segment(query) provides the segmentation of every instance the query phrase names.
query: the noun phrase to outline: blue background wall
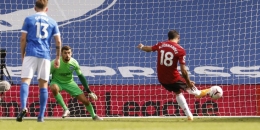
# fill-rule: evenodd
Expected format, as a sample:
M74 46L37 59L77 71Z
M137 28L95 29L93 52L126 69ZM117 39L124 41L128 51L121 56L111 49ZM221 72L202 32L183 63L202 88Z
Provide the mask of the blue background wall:
M117 0L115 4L110 8L96 15L93 14L104 9L114 1L112 0L105 0L103 4L96 8L79 17L59 22L62 39L64 45L70 45L73 49L74 54L73 57L78 60L81 66L88 66L92 67L99 66L104 66L112 68L117 73L111 76L86 76L90 84L158 84L156 76L156 53L147 53L139 51L136 47L140 42L146 45L153 45L160 41L167 39L167 32L171 29L177 29L181 35L181 45L186 49L187 57L187 64L191 74L191 79L196 81L197 84L253 84L260 83L260 43L260 36L258 22L260 21L259 16L259 1L255 0ZM14 31L0 31L0 48L7 49L6 63L8 67L17 67L21 66L19 38L21 32L13 30ZM21 10L33 8L35 2L31 0L25 0L18 2L15 0L0 1L1 15L8 14ZM117 67L131 66L152 68L155 72L151 77L145 76L123 77ZM229 76L204 74L198 74L195 68L206 66L224 67L223 70L207 70L207 71L230 74ZM230 69L237 66L245 68L240 73L247 72L255 74L243 74L238 77L238 74L234 74ZM18 75L11 75L15 83L19 83L20 79ZM0 20L2 25L8 26L7 21ZM55 51L53 43L52 49L54 58ZM256 69L244 70L249 67L255 67ZM10 20L17 19L13 16ZM132 72L143 72L137 70ZM20 19L16 22L23 22ZM35 79L32 83L37 83ZM87 19L84 18L93 16Z

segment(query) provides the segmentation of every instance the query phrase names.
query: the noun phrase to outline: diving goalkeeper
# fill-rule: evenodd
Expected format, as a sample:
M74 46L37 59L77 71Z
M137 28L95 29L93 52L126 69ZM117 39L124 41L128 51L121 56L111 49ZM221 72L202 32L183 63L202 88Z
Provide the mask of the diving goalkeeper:
M94 111L93 107L91 103L85 96L82 90L81 90L73 79L73 72L75 71L88 94L93 100L97 100L97 96L89 89L87 80L86 80L81 71L78 63L75 59L71 57L72 53L71 48L68 46L63 46L61 50L62 57L60 59L60 67L55 69L54 65L54 61L51 62L51 68L50 72L52 75L51 83L50 84L50 88L53 94L59 105L61 105L64 111L63 115L62 116L63 118L67 117L70 113L65 103L64 102L63 98L59 92L63 90L64 90L72 96L75 97L84 104L87 110L90 114L93 120L103 120L103 119L96 115Z

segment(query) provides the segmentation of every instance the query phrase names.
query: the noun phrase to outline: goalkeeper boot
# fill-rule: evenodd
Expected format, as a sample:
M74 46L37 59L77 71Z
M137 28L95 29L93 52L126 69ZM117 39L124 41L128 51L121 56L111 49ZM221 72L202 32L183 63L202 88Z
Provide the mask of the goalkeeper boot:
M201 91L200 95L194 96L197 98L201 98L207 95L208 93L209 95L210 89L211 88L207 89L199 90Z
M95 121L102 120L104 119L96 115L93 119Z
M63 118L67 117L68 115L69 117L70 111L68 110L64 110L62 117Z
M17 122L22 122L23 118L27 112L28 111L27 108L24 108L18 115L16 119Z

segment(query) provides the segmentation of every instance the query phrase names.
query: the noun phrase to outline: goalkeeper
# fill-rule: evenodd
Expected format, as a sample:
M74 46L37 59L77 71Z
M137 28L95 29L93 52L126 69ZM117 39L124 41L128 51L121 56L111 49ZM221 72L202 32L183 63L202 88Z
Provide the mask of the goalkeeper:
M97 96L89 89L87 80L86 80L81 71L78 63L75 59L71 57L72 53L71 48L68 46L63 46L61 50L62 56L60 59L60 67L55 69L54 65L54 61L51 62L51 68L50 73L52 74L52 78L50 84L50 88L53 94L59 105L61 105L64 111L63 115L62 116L63 118L67 117L70 113L65 103L64 102L63 98L59 92L63 90L64 90L72 96L75 97L84 104L87 110L90 114L93 120L103 120L103 119L96 115L94 111L93 107L90 101L86 98L84 94L73 79L73 72L75 71L79 78L85 89L93 100L97 100Z

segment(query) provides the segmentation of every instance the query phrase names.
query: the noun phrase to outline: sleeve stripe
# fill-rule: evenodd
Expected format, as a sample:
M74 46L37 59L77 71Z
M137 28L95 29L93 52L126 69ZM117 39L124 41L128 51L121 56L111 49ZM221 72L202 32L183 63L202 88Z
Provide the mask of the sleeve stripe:
M61 33L57 33L52 36L59 36L60 34Z
M24 30L20 30L22 31L21 32L26 33L28 32Z

